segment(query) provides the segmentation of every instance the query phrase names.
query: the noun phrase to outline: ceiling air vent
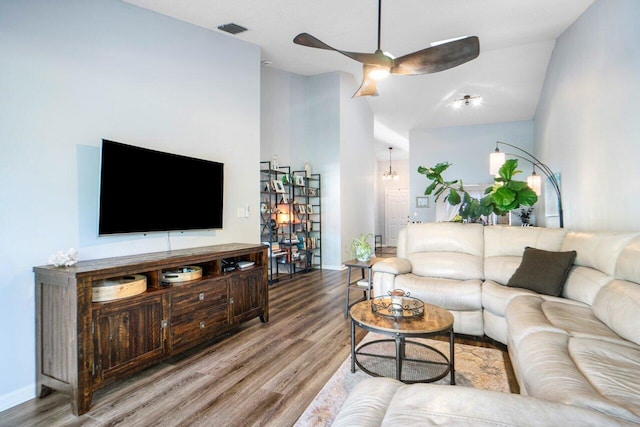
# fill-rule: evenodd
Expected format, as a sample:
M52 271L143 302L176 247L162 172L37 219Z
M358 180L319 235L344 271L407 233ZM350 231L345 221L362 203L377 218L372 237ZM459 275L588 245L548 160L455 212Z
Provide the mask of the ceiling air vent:
M229 23L227 24L221 25L217 27L218 29L229 33L234 35L242 32L247 31L247 28L241 26L234 23Z

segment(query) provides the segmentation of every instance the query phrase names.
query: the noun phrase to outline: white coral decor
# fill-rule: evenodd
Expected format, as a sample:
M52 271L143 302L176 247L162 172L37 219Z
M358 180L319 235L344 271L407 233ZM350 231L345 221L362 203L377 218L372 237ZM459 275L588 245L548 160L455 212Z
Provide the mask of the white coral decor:
M68 267L73 265L77 263L78 251L73 248L69 248L68 252L59 251L55 254L51 255L48 260L48 263L53 265L57 267Z

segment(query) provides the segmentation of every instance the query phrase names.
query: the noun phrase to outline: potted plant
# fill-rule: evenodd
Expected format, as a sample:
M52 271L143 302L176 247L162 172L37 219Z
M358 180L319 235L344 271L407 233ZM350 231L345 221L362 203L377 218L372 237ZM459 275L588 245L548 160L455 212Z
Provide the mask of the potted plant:
M372 234L366 234L362 233L358 238L354 238L351 243L351 256L362 262L366 262L370 260L372 252L370 243L368 241L369 237L373 237Z
M526 182L514 180L513 176L523 171L517 170L518 159L508 159L499 170L499 176L495 178L494 185L485 191L485 196L479 200L471 197L464 187L462 180L445 181L441 174L452 164L446 162L437 164L431 168L419 167L418 172L425 175L431 182L425 190L425 195L434 195L436 202L442 194L450 205L455 206L462 203L459 214L462 219L468 221L476 221L482 216L493 214L502 215L521 206L533 206L537 200L537 196L533 190L529 188Z

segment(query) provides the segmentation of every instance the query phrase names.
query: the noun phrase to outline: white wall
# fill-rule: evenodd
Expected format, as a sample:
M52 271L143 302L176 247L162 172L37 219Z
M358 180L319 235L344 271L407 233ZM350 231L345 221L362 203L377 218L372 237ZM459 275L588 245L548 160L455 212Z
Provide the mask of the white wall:
M95 0L90 2L33 0L0 2L0 208L0 324L0 343L0 410L35 396L34 289L32 266L46 264L49 255L63 248L78 247L81 259L85 259L167 250L167 234L97 237L97 217L99 146L103 138L225 163L224 229L198 232L171 233L170 242L173 249L235 241L258 242L259 160L260 128L260 51L259 47L114 0ZM236 218L236 208L249 204L252 212L249 219ZM197 197L189 196L197 209Z
M353 258L351 251L351 244L352 240L362 234L375 234L375 207L374 176L375 164L373 128L373 114L365 98L361 97L351 98L360 85L351 75L340 73L340 156L341 238L343 250L342 261L346 261ZM373 237L370 242L373 247Z
M274 155L278 155L278 164L287 166L291 164L290 154L291 146L290 134L291 124L291 112L290 103L292 74L262 66L261 77L261 129L260 134L261 138L260 155L260 161L271 161Z
M640 157L640 53L639 49L640 27L637 23L640 12L640 2L636 0L598 0L558 39L548 69L535 120L536 154L555 171L560 172L563 197L565 227L575 229L636 231L640 216L640 169L637 162ZM538 212L539 223L545 226L545 217ZM552 218L546 226L555 225L556 218Z
M496 141L501 141L515 145L533 154L533 121L520 121L493 124L431 129L414 130L410 132L410 208L412 213L418 213L411 218L416 221L431 222L436 221L436 211L431 195L431 208L416 209L416 196L422 196L426 187L430 183L425 176L417 172L418 166L431 167L438 163L447 162L452 164L443 175L446 180L461 179L465 185L478 184L493 184L493 178L489 173L489 155L495 149ZM530 164L519 160L519 169L524 172L518 177L523 181L531 172L532 168ZM516 150L509 150L501 148L503 152L512 152Z

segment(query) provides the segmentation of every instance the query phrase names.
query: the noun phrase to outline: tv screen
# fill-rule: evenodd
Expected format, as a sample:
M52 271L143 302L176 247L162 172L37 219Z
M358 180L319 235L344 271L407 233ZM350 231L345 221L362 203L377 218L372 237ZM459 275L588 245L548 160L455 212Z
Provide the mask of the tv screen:
M224 167L222 163L151 150L103 139L101 154L99 220L98 235L140 232L165 231L222 228Z

